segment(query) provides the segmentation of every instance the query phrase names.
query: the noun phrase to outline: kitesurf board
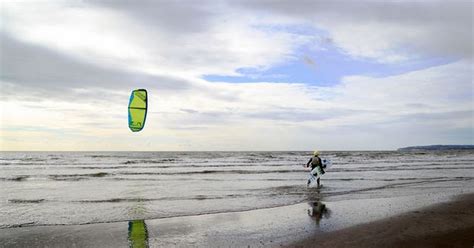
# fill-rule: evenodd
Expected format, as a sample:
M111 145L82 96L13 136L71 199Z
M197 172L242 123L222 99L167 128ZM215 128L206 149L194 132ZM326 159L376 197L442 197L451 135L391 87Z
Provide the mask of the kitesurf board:
M332 168L332 162L328 159L323 159L321 160L322 162L323 167L325 170L330 168L331 166Z

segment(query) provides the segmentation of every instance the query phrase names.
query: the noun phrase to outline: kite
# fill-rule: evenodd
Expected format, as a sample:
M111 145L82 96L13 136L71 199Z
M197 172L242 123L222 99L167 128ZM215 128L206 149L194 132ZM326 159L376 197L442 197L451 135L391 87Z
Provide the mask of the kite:
M128 119L129 127L132 132L137 132L141 131L144 127L146 119L147 111L148 100L147 95L147 91L144 89L137 89L132 91L129 102L128 109Z

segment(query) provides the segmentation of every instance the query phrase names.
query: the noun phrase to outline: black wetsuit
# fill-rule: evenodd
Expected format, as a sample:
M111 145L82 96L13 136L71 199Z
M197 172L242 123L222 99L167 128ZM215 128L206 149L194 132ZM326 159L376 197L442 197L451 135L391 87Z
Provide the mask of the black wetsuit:
M325 172L323 168L322 161L320 157L318 156L314 156L311 158L310 159L307 164L307 166L308 168L311 163L311 170L312 170L318 166L319 166L323 175ZM313 159L317 159L317 161L314 161L313 163Z

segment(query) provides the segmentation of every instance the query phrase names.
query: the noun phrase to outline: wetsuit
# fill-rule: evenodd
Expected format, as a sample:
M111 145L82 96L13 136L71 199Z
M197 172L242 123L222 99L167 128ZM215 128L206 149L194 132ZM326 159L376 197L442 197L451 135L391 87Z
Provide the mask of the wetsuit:
M320 157L318 156L314 156L311 158L310 159L307 164L307 166L308 168L311 163L311 170L312 170L318 166L319 166L323 175L325 172L323 168L322 161Z

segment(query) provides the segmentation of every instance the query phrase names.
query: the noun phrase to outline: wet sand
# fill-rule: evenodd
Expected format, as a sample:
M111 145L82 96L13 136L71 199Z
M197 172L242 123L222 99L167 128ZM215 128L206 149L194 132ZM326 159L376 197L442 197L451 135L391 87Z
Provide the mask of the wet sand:
M135 228L146 228L131 234L130 222L101 223L97 224L54 226L34 226L0 229L0 247L132 247L131 243L137 243L139 247L301 247L471 247L474 243L474 193L459 197L432 195L419 195L407 197L360 199L324 202L319 200L286 206L229 213L210 214L138 221Z
M324 234L324 235L319 234L305 240L293 243L288 247L474 247L474 194L460 196L453 201L413 211L400 215L369 223L363 224L348 228Z

